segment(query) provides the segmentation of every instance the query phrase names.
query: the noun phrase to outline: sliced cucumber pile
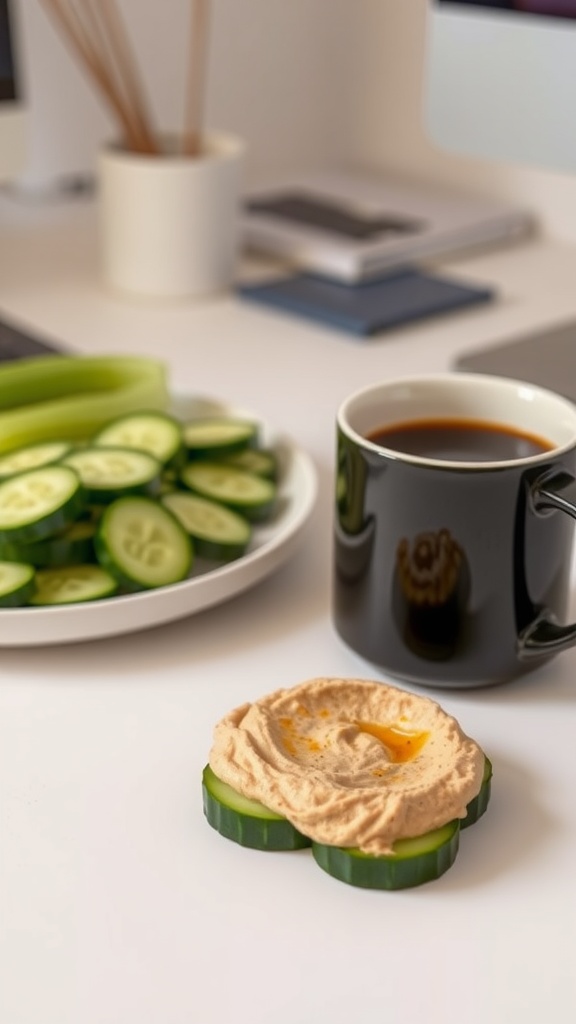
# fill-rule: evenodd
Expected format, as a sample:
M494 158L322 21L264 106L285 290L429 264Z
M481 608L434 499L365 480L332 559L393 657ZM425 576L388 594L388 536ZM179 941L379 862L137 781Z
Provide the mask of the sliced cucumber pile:
M393 846L393 853L383 856L375 856L354 848L335 847L314 842L298 831L283 817L272 812L258 802L246 798L216 776L209 765L205 767L202 780L204 814L209 824L222 835L242 845L264 851L298 849L311 846L315 863L336 879L357 887L372 889L395 890L414 887L441 877L453 864L457 856L461 829L474 824L487 808L490 796L492 769L491 761L485 756L485 769L479 794L468 804L466 818L449 821L439 828L418 837L397 840Z
M153 409L128 413L102 426L91 440L74 443L57 439L21 446L0 456L0 564L14 566L0 574L0 607L73 603L170 585L181 581L193 573L196 555L217 565L245 555L253 535L253 521L262 522L275 511L279 462L274 451L260 447L258 423L236 417L204 418L184 423L166 413Z

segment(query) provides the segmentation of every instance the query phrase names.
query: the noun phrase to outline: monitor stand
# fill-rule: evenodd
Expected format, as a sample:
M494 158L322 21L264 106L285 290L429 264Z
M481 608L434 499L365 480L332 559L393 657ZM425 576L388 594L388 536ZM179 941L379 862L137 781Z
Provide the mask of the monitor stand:
M513 339L505 343L472 351L457 358L454 364L455 370L488 373L527 381L550 389L576 401L576 319L557 326Z

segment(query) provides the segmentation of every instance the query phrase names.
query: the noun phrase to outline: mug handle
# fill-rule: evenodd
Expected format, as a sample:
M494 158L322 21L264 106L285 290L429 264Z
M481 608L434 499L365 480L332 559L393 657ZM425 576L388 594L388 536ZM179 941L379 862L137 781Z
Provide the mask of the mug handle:
M543 611L519 636L519 655L526 658L558 653L576 645L576 624L561 625L554 621ZM539 478L532 486L531 493L532 510L537 514L544 514L553 510L563 511L576 520L576 478L565 472L557 472Z

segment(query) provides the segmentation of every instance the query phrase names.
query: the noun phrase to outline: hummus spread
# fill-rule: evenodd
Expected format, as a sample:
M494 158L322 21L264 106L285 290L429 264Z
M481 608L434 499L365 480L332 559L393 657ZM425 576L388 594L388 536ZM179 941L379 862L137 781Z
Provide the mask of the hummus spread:
M238 792L288 819L299 831L320 844L358 848L372 855L389 854L396 839L415 837L466 815L467 804L480 792L485 759L482 750L436 702L389 685L367 680L316 678L289 689L278 690L253 703L247 703L230 712L216 726L209 761L214 773Z

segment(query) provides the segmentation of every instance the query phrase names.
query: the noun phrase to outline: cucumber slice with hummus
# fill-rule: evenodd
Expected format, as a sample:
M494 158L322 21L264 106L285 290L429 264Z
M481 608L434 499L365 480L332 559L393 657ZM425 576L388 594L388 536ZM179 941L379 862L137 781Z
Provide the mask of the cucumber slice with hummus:
M185 486L202 497L219 502L242 514L252 521L262 521L272 512L276 498L276 486L271 480L218 462L204 461L191 461L182 470L181 479Z
M35 588L34 576L35 572L33 565L20 563L0 561L0 607L17 607L27 604Z
M455 820L419 837L396 840L392 854L376 856L365 853L358 849L336 847L312 842L312 851L315 861L322 869L335 878L354 886L371 889L395 890L414 887L438 878L452 866L458 851L460 827L460 820Z
M204 769L202 784L204 813L210 825L223 836L245 847L267 851L296 850L311 846L310 840L295 829L287 819L271 811L259 802L248 799L218 778L208 764Z
M467 805L465 818L461 820L460 824L461 830L475 823L485 812L488 806L491 792L491 783L493 771L492 764L488 757L485 756L484 770L481 787L476 797Z

